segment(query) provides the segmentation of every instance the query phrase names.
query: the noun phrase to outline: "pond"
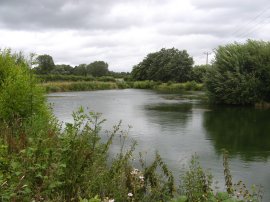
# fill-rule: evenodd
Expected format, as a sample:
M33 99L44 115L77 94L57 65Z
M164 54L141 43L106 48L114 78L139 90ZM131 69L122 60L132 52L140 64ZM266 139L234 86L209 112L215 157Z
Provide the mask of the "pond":
M72 112L82 106L96 112L102 113L102 117L106 119L104 125L104 129L109 130L122 119L122 129L128 129L128 125L132 126L129 132L129 137L137 141L137 151L142 151L151 157L157 150L174 174L177 179L183 169L183 165L187 164L194 153L198 154L201 163L204 168L209 168L221 187L224 182L222 160L222 149L225 148L230 152L230 165L233 181L243 180L247 185L256 184L262 185L264 190L263 201L270 201L270 127L270 111L244 107L210 106L197 99L189 99L193 96L179 95L171 95L161 94L150 90L146 90L124 89L126 90L110 90L86 92L75 92L55 93L49 94L48 101L53 104L53 109L54 113L59 120L65 122L72 122ZM119 146L115 143L115 149Z

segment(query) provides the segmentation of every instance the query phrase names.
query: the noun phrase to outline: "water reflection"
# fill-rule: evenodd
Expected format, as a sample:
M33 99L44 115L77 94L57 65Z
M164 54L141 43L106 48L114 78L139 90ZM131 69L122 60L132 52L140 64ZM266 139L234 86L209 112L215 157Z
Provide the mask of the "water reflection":
M241 158L247 161L251 161L255 158L260 158L265 160L269 157L270 153L270 123L266 121L269 119L270 110L261 110L250 108L218 107L220 108L215 108L211 111L206 111L203 115L204 119L203 124L207 132L207 138L211 139L217 153L220 153L222 148L227 149L231 155L239 154Z
M178 126L179 128L180 124L183 128L185 126L191 116L192 108L192 104L188 103L161 103L157 104L145 105L145 112L147 116L153 122L160 125L165 127L169 125L171 125L175 127Z

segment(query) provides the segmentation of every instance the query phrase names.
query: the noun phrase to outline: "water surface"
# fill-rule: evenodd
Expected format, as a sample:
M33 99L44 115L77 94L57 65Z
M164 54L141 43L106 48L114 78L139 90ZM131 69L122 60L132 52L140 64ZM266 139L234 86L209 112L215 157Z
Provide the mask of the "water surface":
M230 161L231 173L235 182L241 179L249 184L261 184L264 188L264 201L270 201L270 163L269 159L270 151L270 110L261 110L245 107L215 107L204 104L199 100L192 100L183 98L179 94L177 100L167 98L172 96L161 94L148 90L141 90L128 89L124 90L112 90L85 92L53 93L49 95L49 102L53 104L53 109L56 116L63 122L72 122L72 112L80 106L87 107L93 111L102 113L106 121L103 128L109 130L122 119L122 128L127 129L129 125L133 126L128 135L138 142L137 151L145 151L150 158L157 149L171 170L176 174L176 178L179 176L182 166L188 162L191 156L195 153L199 155L200 161L204 168L210 168L215 178L220 184L224 183L221 150L224 148L230 152ZM115 143L115 149L119 146Z

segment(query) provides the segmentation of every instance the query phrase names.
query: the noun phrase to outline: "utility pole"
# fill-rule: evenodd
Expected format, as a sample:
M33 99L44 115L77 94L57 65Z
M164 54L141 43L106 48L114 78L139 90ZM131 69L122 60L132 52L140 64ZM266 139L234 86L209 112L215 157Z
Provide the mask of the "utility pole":
M208 58L211 53L207 52L204 52L204 53L206 56L206 65L208 65Z

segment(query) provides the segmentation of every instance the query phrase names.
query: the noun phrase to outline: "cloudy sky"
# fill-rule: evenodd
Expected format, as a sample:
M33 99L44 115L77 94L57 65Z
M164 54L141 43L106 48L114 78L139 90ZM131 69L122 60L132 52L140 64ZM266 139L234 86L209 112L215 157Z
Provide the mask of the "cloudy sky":
M48 54L52 56L56 64L65 64L76 65L84 63L88 64L96 60L103 60L109 63L109 69L115 71L130 71L134 65L141 61L148 53L157 51L163 48L177 48L181 50L185 49L194 58L195 64L204 64L206 59L204 52L212 52L216 46L236 41L242 42L249 38L261 40L270 40L270 0L264 0L137 0L0 0L0 48L10 48L16 51L21 50L27 54L31 52L38 54Z

